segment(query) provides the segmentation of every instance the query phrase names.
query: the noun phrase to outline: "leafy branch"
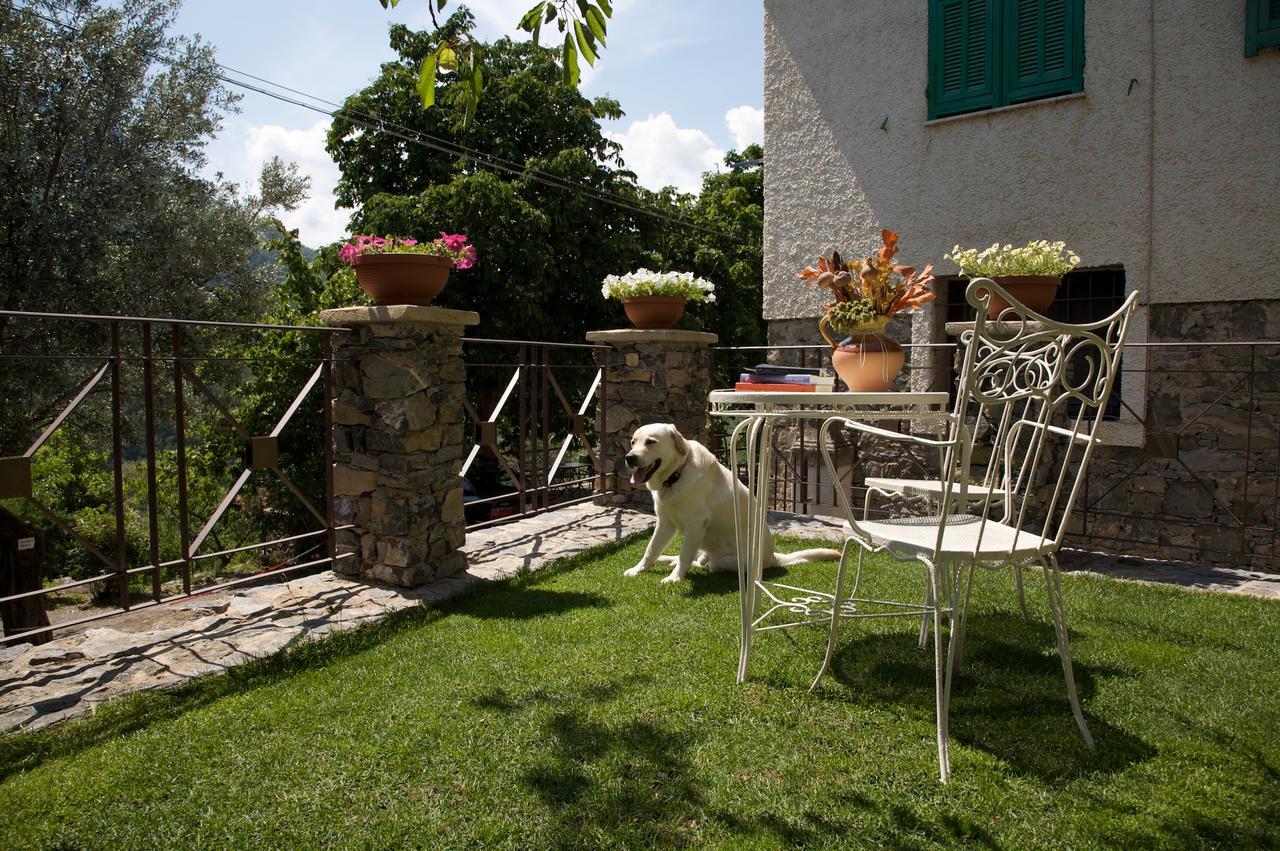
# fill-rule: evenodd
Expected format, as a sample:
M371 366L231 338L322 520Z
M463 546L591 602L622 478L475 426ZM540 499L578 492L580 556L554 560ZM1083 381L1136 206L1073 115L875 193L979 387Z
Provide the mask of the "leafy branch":
M540 0L520 19L519 28L531 34L534 46L540 43L543 27L554 23L564 39L561 49L561 65L564 83L576 88L580 79L579 56L592 68L606 44L607 22L612 16L611 0ZM424 109L428 109L435 104L435 84L438 73L454 72L469 85L463 88L464 126L468 126L484 91L483 46L464 28L442 34L435 51L424 58L420 67L417 90ZM448 0L428 0L428 9L437 32L442 29L435 15L446 7ZM396 7L401 0L378 0L384 9Z

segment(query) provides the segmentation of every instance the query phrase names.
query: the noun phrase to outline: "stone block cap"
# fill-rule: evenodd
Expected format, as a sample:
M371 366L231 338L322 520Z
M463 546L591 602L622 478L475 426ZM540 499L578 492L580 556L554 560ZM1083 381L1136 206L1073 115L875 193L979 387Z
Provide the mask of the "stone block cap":
M718 335L708 332L671 329L618 329L610 330L591 331L586 334L586 339L591 343L629 344L662 343L691 343L712 345L718 342Z
M322 311L321 319L328 326L353 326L380 323L406 323L460 325L478 325L480 320L478 313L430 306L400 305L338 308Z

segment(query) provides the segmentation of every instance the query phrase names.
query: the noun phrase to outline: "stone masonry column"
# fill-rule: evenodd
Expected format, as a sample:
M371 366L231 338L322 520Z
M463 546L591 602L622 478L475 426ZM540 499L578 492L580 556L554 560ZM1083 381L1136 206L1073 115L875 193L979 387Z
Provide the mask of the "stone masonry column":
M460 471L465 452L463 423L464 369L460 344L464 328L480 321L474 312L415 306L341 308L322 312L325 324L350 329L350 333L333 335L333 427L335 512L338 525L355 526L338 534L338 551L356 555L336 562L334 570L410 588L464 569L465 523Z
M641 425L657 422L674 423L685 437L706 443L709 435L707 397L711 387L713 360L711 348L719 339L715 334L697 331L625 329L589 332L586 337L589 342L611 346L595 352L597 363L606 369L602 403L604 410L599 440L603 466L607 473L616 473L615 494L599 500L614 504L633 502L648 507L653 503L646 489L633 489L621 467L633 431Z

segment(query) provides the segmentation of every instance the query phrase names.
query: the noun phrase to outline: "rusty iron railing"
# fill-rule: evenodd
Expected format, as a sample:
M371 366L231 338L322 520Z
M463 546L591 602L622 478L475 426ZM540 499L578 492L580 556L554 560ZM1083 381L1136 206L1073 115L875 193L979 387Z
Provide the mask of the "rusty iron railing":
M1130 342L1126 347L1115 409L1100 434L1105 444L1095 453L1082 496L1077 502L1066 540L1070 546L1114 555L1193 561L1273 572L1280 569L1280 341ZM836 484L819 479L817 450L811 430L775 431L776 484L771 508L801 514L836 514ZM901 382L914 389L953 389L955 344L932 344L939 357L910 356ZM801 366L829 365L826 346L719 347L717 360L742 366L768 352L777 360ZM851 473L848 485L856 505L861 503L868 460L852 445L844 451ZM921 459L904 458L890 477L915 478L936 475ZM727 465L722 418L713 418L712 448ZM901 505L873 511L873 515L902 511Z
M599 454L598 427L604 416L606 370L594 361L595 353L612 351L608 346L499 339L463 338L469 398L463 402L472 444L462 467L468 529L477 529L589 500L607 492L610 481Z
M41 431L28 445L20 434L3 435L6 446L27 445L24 451L0 459L0 505L30 508L102 564L98 574L0 597L0 607L35 597L43 599L87 586L116 585L117 602L111 609L6 634L0 643L47 637L49 633L150 606L330 563L336 559L331 452L331 335L343 329L135 317L0 311L0 360L12 380L2 393L8 404L20 404L16 370L26 363L43 363L50 374L68 375L81 366L83 378L70 393L45 392L45 396L65 400L43 424L38 414L6 419L33 425ZM102 411L104 395L109 414L104 433L112 481L112 547L101 547L39 497L40 450L74 419ZM315 528L275 538L208 549L212 534L256 474L265 475L291 494ZM197 411L208 411L232 430L243 449L242 471L208 516L195 517L191 503L190 418ZM291 364L307 376L267 433L253 434L223 397L229 378L241 377L262 364ZM298 334L319 340L316 358L240 358L209 355L203 337L221 332ZM308 494L282 468L280 435L306 404L309 416L321 422L320 447L309 447L312 458L322 453L324 492ZM298 550L312 542L311 547L248 575L201 586L192 569L203 562L262 551ZM145 496L146 548L131 564L125 532L131 509L126 500L126 478L134 475L139 461L146 466L141 487ZM176 515L177 553L162 554L161 507ZM59 353L25 345L38 339L57 349L60 329L70 328L66 335L88 346L83 352ZM160 485L156 460L161 449L174 451L177 481ZM150 575L151 582L141 601L130 578ZM172 407L172 417L162 423L157 398L162 395ZM181 588L165 588L165 577L177 573ZM40 330L28 334L21 329L28 322ZM84 342L101 337L104 347ZM220 373L219 381L209 379L211 370Z

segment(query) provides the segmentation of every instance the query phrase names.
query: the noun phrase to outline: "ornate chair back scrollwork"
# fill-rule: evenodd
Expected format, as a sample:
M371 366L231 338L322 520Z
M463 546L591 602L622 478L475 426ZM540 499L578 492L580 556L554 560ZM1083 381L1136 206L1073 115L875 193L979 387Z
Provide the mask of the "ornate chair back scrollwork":
M839 417L824 422L818 440L827 466L834 471L829 438L832 426L941 449L942 471L931 492L940 495L937 515L871 521L869 511L871 495L895 492L870 485L859 518L843 488L838 491L850 530L837 576L826 655L813 686L829 666L840 620L870 615L858 609L864 553L884 552L901 561L923 565L926 575L925 602L906 611L925 617L920 636L922 647L932 624L934 636L939 761L943 781L949 774L947 711L951 683L962 646L974 567L1043 567L1070 703L1082 735L1091 748L1093 743L1076 695L1056 554L1085 478L1107 402L1116 386L1124 342L1138 299L1133 292L1120 309L1103 320L1077 325L1055 322L1021 305L988 278L971 281L965 296L977 312L976 322L961 337L965 354L945 440L898 433ZM857 550L857 567L850 596L843 596L844 577L851 550ZM987 309L994 295L1010 304L996 319L987 319ZM944 665L941 633L944 614L950 627Z

